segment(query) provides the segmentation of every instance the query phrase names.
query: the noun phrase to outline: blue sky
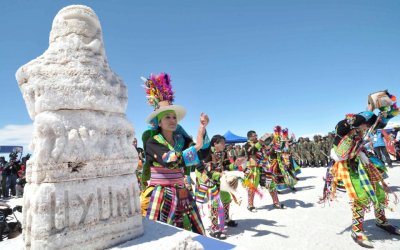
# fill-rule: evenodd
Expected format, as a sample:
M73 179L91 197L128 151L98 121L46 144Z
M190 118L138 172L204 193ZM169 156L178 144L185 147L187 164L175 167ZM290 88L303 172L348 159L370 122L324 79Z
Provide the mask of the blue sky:
M0 82L2 88L0 102L0 144L26 144L32 122L29 117L15 78L15 72L22 65L39 56L47 49L50 30L53 18L62 7L72 4L83 4L92 8L97 14L102 25L105 47L110 66L127 84L129 99L127 117L134 125L138 139L147 127L145 119L152 109L147 105L140 76L147 76L151 73L168 72L171 76L176 98L175 103L187 108L187 115L181 124L191 134L196 134L200 112L207 112L211 120L208 130L210 135L225 133L228 129L243 137L249 129L256 130L258 134L271 131L276 124L287 128L298 136L331 131L335 125L347 113L359 112L365 109L369 93L385 89L400 97L400 1L319 1L288 0L284 1L210 1L57 1L45 0L31 1L12 0L0 2L1 13L0 18Z

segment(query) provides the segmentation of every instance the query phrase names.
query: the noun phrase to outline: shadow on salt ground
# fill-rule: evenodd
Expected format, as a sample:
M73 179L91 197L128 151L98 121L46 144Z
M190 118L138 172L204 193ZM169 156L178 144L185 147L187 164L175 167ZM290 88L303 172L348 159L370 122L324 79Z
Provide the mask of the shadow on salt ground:
M290 193L295 193L299 191L303 191L308 190L315 189L315 186L295 186L295 190L294 190L287 188L283 190L279 191L278 190L278 194L282 195Z
M399 192L400 190L400 186L395 186L389 185L390 190L393 192Z
M307 203L301 200L295 199L290 199L282 201L281 199L281 203L287 208L294 208L298 207L307 208L314 207L314 203ZM263 209L272 210L277 209L273 207L273 204L269 204L261 207L258 209Z
M296 187L295 185L296 190L294 191L298 192L296 191L301 191L315 189L315 186L304 186Z
M236 245L235 245L222 241L211 238L199 235L194 237L193 236L193 240L198 241L204 248L205 249L220 249L227 250L236 248Z
M273 226L277 227L281 227L283 226L275 225L277 222L272 220L260 219L242 219L240 220L235 220L238 224L238 226L233 228L229 227L227 231L228 237L242 234L245 231L255 232L256 234L251 236L253 237L257 237L264 236L271 234L277 235L284 238L289 238L289 236L274 232L262 229L256 229L257 226L262 225Z
M318 178L315 176L300 176L302 177L298 177L299 181L305 181L303 180Z
M297 191L293 190L292 190L288 188L285 189L280 191L276 191L279 192L277 193L281 195L282 194L294 193Z
M400 236L397 236L389 233L380 228L375 225L375 219L364 220L364 232L367 237L371 240L373 241L386 240L400 241ZM347 234L350 238L351 225L350 225L343 230L337 233L339 235L345 235ZM395 226L400 227L400 219L392 219L388 218L389 223Z

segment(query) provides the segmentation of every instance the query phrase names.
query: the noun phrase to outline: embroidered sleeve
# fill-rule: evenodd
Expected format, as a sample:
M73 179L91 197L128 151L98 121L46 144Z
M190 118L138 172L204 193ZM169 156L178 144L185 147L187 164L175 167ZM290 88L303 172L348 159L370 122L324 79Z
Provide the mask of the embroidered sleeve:
M186 166L191 166L195 165L200 164L200 161L196 150L194 146L191 146L182 152L182 157L183 155L184 162Z

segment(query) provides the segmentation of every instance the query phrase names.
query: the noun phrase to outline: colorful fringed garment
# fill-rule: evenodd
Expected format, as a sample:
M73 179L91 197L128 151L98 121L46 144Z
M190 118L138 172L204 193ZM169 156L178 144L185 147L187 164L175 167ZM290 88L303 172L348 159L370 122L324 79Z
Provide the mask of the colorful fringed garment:
M231 197L229 193L220 190L220 177L224 170L236 170L237 168L229 160L225 152L216 152L214 148L212 147L201 151L203 162L203 168L196 168L196 176L197 180L196 191L196 201L201 204L207 202L210 209L211 225L211 231L216 232L223 232L225 223L224 204L229 204L231 201Z
M146 144L146 157L150 165L151 174L148 189L153 189L151 193L150 199L146 214L146 217L152 220L157 220L204 235L205 231L194 199L185 182L186 175L190 174L190 167L199 163L199 159L193 145L189 145L193 142L180 134L174 133L175 146L171 146L163 137L160 133L149 139Z

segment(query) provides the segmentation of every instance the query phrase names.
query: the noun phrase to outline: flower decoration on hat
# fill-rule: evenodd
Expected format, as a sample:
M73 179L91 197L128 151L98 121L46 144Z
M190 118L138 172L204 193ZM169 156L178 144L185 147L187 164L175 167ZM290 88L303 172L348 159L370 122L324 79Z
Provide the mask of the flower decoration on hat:
M278 125L279 126L275 126L273 132L274 130L273 135L273 143L274 147L278 148L280 146L281 138L281 131L282 131L280 126Z
M157 75L153 74L152 73L148 79L142 79L145 81L144 86L145 87L148 104L154 107L154 111L160 107L160 102L166 101L171 105L174 100L174 91L173 93L170 77L167 73L161 73Z
M356 118L354 114L346 114L346 120L349 125L353 125L354 122Z
M172 88L170 76L166 73L162 73L158 74L151 74L149 78L141 77L144 82L144 86L146 93L147 103L153 107L154 111L150 114L146 120L146 122L150 124L153 129L158 128L158 123L157 116L164 114L169 111L174 112L176 115L178 121L182 120L186 113L186 110L182 107L177 105L173 105L174 97L174 92Z

